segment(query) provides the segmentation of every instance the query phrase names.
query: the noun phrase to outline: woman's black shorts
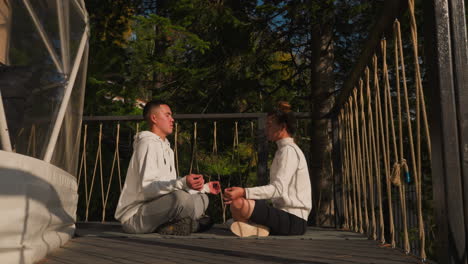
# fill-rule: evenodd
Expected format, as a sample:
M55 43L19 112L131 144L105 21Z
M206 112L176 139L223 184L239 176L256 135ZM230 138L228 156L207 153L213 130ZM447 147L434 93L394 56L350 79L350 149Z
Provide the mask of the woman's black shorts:
M255 206L250 219L254 223L266 226L270 228L270 233L273 235L302 235L305 233L307 226L307 221L299 217L268 205L265 200L255 200Z

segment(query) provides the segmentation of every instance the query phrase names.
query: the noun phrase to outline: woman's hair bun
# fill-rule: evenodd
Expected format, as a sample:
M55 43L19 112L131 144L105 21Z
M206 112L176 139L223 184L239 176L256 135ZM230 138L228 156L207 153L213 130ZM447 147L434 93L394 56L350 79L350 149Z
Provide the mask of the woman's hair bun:
M279 101L278 104L278 110L279 110L285 113L291 112L291 105L286 101Z

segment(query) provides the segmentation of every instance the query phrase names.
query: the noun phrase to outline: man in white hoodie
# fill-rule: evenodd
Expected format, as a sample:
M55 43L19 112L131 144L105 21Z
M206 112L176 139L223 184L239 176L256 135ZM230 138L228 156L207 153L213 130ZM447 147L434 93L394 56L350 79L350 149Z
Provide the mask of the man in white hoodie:
M149 127L149 131L144 131L135 135L133 146L134 150L129 165L124 186L120 196L115 214L115 218L121 222L125 232L132 233L148 233L155 232L172 235L187 235L200 229L199 220L203 216L209 201L206 193L218 194L220 190L219 182L211 182L204 184L203 176L198 174L191 174L181 178L177 178L174 162L174 153L167 138L173 131L174 121L170 107L162 101L151 101L146 104L143 111L143 115Z

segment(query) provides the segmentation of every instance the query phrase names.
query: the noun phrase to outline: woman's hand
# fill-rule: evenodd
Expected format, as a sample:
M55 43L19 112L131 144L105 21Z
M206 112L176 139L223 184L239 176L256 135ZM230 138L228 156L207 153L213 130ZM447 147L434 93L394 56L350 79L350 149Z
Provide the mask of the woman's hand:
M220 181L212 181L208 182L209 189L211 194L216 195L220 193L221 191L221 186L219 182Z
M224 189L224 193L223 198L225 202L225 204L231 204L233 200L245 197L245 189L240 187L232 187Z

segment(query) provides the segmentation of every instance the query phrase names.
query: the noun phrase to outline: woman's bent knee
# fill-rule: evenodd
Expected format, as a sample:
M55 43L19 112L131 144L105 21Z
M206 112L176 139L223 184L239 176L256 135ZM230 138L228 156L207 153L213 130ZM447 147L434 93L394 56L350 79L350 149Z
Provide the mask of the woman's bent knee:
M252 214L253 211L255 206L255 201L253 200L248 200L244 198L240 198L232 201L230 208L233 218L237 220L248 220Z

